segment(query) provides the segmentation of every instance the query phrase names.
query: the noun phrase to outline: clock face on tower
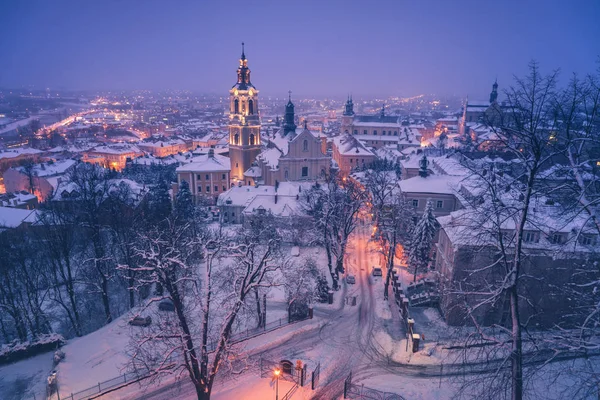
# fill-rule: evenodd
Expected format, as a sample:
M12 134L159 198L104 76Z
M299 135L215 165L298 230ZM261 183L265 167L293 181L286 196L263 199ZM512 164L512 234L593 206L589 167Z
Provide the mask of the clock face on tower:
M249 92L249 96L252 96L253 94L253 92L250 88Z

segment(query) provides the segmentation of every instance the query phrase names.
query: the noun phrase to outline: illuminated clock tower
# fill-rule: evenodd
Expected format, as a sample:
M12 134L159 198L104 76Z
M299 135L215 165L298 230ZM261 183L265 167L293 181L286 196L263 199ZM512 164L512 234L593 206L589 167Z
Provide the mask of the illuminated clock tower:
M231 163L231 178L234 183L241 182L247 183L244 177L244 172L249 169L259 153L261 148L260 129L260 121L258 109L258 91L252 84L250 80L250 70L247 65L247 61L244 51L244 43L242 43L242 52L239 67L237 70L237 83L229 90L230 98L229 123L229 152Z

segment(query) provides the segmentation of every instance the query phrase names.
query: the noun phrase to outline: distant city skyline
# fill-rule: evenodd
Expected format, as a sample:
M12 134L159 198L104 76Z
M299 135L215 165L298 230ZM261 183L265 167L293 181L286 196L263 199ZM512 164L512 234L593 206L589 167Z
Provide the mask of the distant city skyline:
M512 83L512 75L524 75L530 60L535 59L546 72L559 68L564 81L573 73L585 74L595 72L600 51L600 2L594 0L505 2L446 1L424 2L379 1L368 4L348 1L258 2L183 2L169 3L151 0L124 2L24 1L4 2L0 7L0 87L17 88L33 85L39 88L82 90L178 89L225 95L235 81L235 73L244 40L253 82L263 95L284 98L290 89L298 96L344 96L350 92L357 96L410 96L429 93L486 99L496 77L502 90Z

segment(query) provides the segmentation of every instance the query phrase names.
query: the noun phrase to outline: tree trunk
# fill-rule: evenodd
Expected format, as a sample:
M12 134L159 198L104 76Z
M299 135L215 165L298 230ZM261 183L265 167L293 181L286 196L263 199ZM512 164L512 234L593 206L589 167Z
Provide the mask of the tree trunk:
M258 319L258 326L256 327L260 328L263 327L263 319L264 321L262 309L260 301L260 297L258 292L258 288L254 288L255 299L257 311Z
M102 275L101 280L101 288L102 300L104 308L106 319L106 324L112 322L112 317L110 309L110 305L108 293L108 281L104 275Z
M522 400L523 394L523 380L522 357L522 339L519 313L518 306L518 295L516 286L512 286L510 293L510 302L512 318L512 350L511 357L512 389L512 400Z

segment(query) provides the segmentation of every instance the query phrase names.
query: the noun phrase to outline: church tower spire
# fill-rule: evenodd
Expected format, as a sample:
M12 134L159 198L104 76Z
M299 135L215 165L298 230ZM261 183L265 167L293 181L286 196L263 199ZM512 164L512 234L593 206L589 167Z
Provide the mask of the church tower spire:
M498 87L497 78L495 82L494 82L492 91L490 94L490 98L489 100L490 104L491 104L497 101L498 94L497 91Z
M353 105L353 101L351 95L349 95L347 99L347 101L345 105L345 109L343 113L344 116L353 116L354 114Z
M250 81L250 71L245 53L244 43L242 41L242 51L237 72L237 81L229 91L230 97L229 124L229 143L231 167L231 177L233 182L243 182L247 184L253 183L245 179L244 174L251 166L260 152L261 139L260 134L260 120L258 104L258 91Z
M291 100L291 91L288 91L289 98L285 108L285 116L283 128L284 136L291 132L295 134L297 126L295 124L295 107Z

